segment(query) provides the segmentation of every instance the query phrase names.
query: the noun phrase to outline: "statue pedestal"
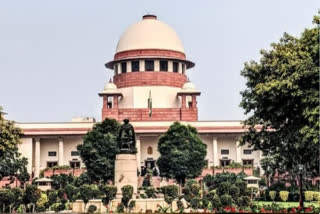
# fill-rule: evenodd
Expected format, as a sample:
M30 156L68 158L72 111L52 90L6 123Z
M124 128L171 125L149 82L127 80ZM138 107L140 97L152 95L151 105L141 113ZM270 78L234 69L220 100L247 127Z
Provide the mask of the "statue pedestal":
M116 198L121 198L121 188L126 185L130 185L133 186L134 190L133 194L133 198L135 198L137 191L138 180L137 171L137 163L136 154L118 154L117 156L116 154L115 167L115 185L117 188L117 194Z

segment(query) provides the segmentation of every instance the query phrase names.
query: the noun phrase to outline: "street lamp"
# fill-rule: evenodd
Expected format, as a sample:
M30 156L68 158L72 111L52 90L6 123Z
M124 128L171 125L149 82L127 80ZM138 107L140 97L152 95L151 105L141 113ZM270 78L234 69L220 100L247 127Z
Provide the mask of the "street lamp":
M304 166L301 164L298 165L299 182L299 205L302 209L304 207L303 202L303 197L302 193L303 195L302 188L302 177L304 169Z

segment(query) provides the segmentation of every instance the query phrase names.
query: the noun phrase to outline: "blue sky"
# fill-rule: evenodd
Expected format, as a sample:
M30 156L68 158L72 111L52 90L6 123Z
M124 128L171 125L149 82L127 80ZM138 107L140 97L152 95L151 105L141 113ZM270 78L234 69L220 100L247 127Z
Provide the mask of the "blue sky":
M100 0L92 1L72 0L66 1L62 0L48 1L38 0L18 1L0 1L0 103L8 114L7 118L20 122L69 121L75 116L92 116L100 121L102 100L97 96L113 73L104 67L104 63L112 59L119 36L130 25L140 20L143 15L149 13L157 15L158 19L171 25L178 33L186 51L187 58L195 62L196 66L187 73L191 80L202 93L198 103L200 120L237 120L246 118L239 106L241 98L240 91L244 89L245 80L239 75L245 61L259 59L259 49L269 49L270 43L278 41L284 31L297 36L307 27L312 27L312 18L320 7L320 0L263 0L187 1L173 1L168 0L154 1L146 0L126 1L122 0L112 1Z

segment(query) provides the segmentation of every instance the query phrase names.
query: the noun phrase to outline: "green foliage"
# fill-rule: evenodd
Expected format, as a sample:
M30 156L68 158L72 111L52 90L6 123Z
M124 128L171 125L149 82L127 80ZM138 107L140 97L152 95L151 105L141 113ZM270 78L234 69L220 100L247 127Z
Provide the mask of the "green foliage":
M121 202L126 208L128 208L128 204L131 198L132 198L134 188L133 190L133 187L130 185L126 185L121 188L122 193L122 197Z
M136 202L135 200L131 200L128 207L129 208L129 212L134 209Z
M78 188L71 184L67 184L65 188L65 192L69 201L71 202L75 202L73 201L77 200L77 196L79 192L79 188Z
M74 185L78 187L79 187L85 184L91 184L92 182L90 177L89 177L87 172L82 173L79 177L75 177L74 180Z
M269 193L269 197L270 197L272 201L276 201L275 200L277 192L275 191L270 191Z
M247 188L247 184L246 182L241 180L237 180L235 183L235 185L239 188L240 192L240 195L244 196L245 194L246 196Z
M241 93L242 99L240 106L245 109L245 113L250 115L243 123L249 127L248 132L244 133L240 140L241 144L249 144L253 149L262 151L265 156L273 160L274 166L279 172L287 171L291 171L297 174L299 164L302 164L307 172L319 173L319 163L318 159L319 151L319 112L320 108L319 103L319 29L316 27L309 29L305 29L301 36L296 38L285 33L278 43L272 43L270 51L262 50L259 62L252 61L246 64L240 75L246 78L246 84L247 88Z
M279 195L282 201L284 201L284 202L288 200L288 198L289 192L287 191L281 191L280 190Z
M4 119L3 115L4 114L0 113L0 181L4 177L8 176L12 178L14 177L18 178L23 185L29 179L29 175L26 167L28 163L27 159L21 156L21 155L18 151L18 144L21 144L20 138L21 134L21 130L15 126L13 121L11 121ZM2 112L2 109L0 105L0 112Z
M90 214L94 213L97 209L98 208L94 205L90 205L88 209L88 213Z
M101 180L105 182L114 179L114 168L115 156L119 151L116 138L117 139L119 128L119 124L116 120L112 119L106 119L101 123L96 123L91 131L87 133L84 137L84 144L78 145L77 149L79 150L81 157L86 166L88 175L91 180L98 182Z
M232 198L231 196L227 194L223 194L220 198L221 204L223 207L230 206L232 205Z
M40 212L44 212L48 206L49 205L48 203L48 199L47 194L43 193L41 193L41 195L36 204L37 206L37 211Z
M53 205L53 204L57 203L57 191L53 191L55 190L48 192L48 200L49 206Z
M316 201L320 201L320 192L313 192L313 200Z
M67 184L72 184L74 181L74 176L73 176L70 174L61 174L57 175L53 175L49 178L52 179L52 188L57 190L59 189L63 189L65 188Z
M161 191L163 195L164 193L164 200L171 206L174 199L176 199L178 196L178 187L175 185L167 185L169 186L165 186L161 187Z
M241 182L244 177L246 177L247 176L243 173L236 174L227 172L228 173L221 173L214 175L206 175L203 180L205 184L209 189L210 190L216 189L222 182L228 182L232 183ZM246 183L244 183L245 187L246 189Z
M216 190L216 192L220 197L225 194L229 194L229 190L231 186L231 183L229 182L222 182L218 187Z
M196 210L200 208L200 203L201 199L198 197L193 197L192 199L191 197L190 204L191 208L195 209Z
M123 203L119 203L116 210L117 213L124 213L124 209L125 207Z
M15 196L13 192L9 189L5 188L6 189L0 189L0 208L2 208L2 211L3 213L7 211L8 212L12 212L9 209L9 207L13 205L15 200Z
M244 208L249 206L250 202L250 198L247 196L243 196L239 197L237 201L237 205L241 208Z
M86 205L90 199L92 199L97 198L100 193L96 185L88 185L86 184L80 187L80 194L79 196L82 201L83 199L83 201Z
M313 196L314 192L312 191L306 191L304 192L305 198L305 200L308 201L312 201L313 200Z
M170 126L166 133L160 137L158 145L158 149L160 156L157 161L157 164L159 168L161 177L172 178L176 179L177 183L184 183L187 178L195 178L201 174L203 169L206 164L205 160L206 154L206 144L203 143L199 136L197 131L194 127L188 126L183 125L176 121L174 124Z
M240 187L239 189L236 185L232 184L234 185L231 185L229 189L229 194L233 197L231 198L237 199L240 195Z
M215 194L212 201L211 202L213 208L217 208L221 207L222 204L221 203L220 197L216 194Z
M197 181L191 179L187 181L186 184L182 190L183 196L187 202L191 202L192 199L200 196L200 186L197 182Z
M145 193L148 199L149 198L156 198L156 190L152 187L148 187L145 191Z
M104 205L108 205L116 196L117 191L117 187L116 186L106 185L100 185L99 188L100 192L105 195L104 196L102 199L102 201Z
M59 212L65 209L65 205L62 203L55 203L51 206L51 210L52 208L55 212Z

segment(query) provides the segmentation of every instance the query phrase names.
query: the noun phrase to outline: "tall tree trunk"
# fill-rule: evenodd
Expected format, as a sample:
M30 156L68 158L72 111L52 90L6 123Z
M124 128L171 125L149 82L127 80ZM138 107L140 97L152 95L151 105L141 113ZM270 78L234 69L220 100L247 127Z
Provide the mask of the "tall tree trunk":
M299 174L299 205L302 209L304 205L303 201L303 197L302 193L303 195L302 186L302 174Z

